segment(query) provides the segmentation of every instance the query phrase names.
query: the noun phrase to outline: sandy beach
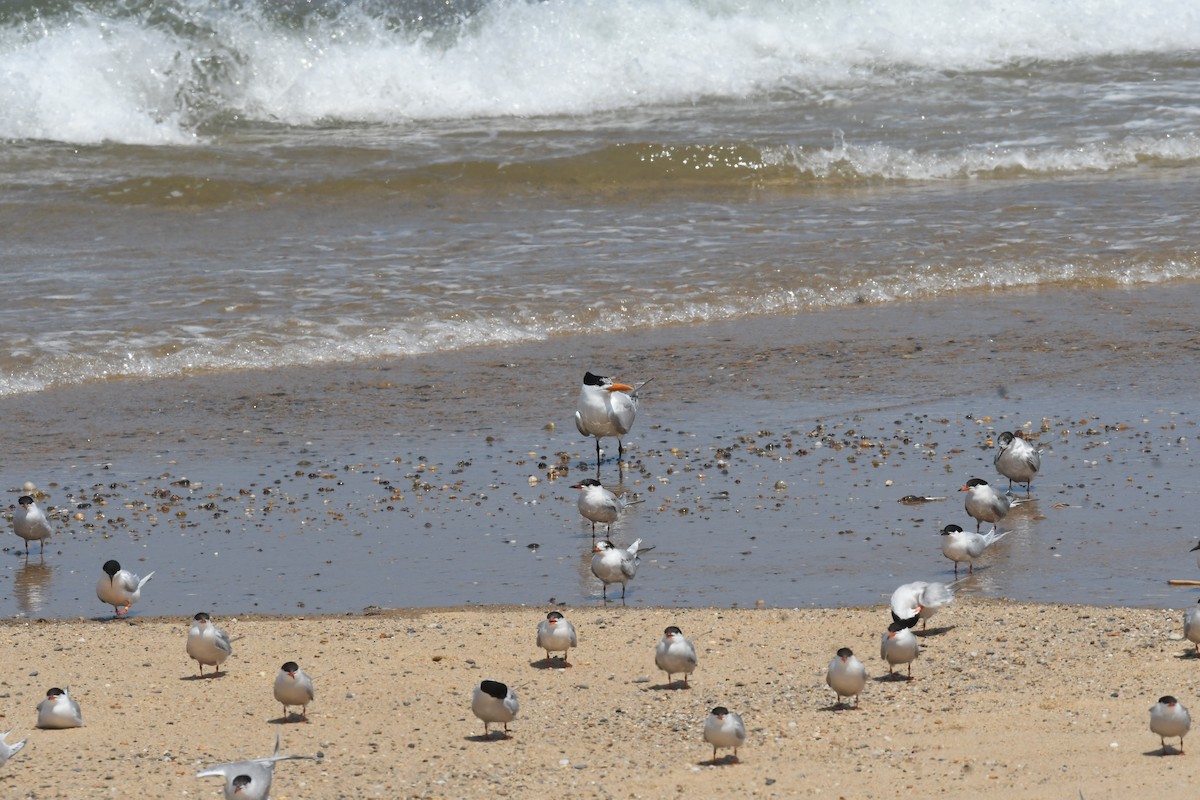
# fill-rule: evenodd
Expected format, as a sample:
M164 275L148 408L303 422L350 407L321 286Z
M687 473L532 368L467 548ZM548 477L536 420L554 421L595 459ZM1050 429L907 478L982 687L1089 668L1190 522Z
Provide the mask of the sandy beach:
M560 608L579 629L579 647L569 655L570 668L547 668L533 634L545 608L442 609L306 619L248 618L218 619L238 641L221 677L202 679L184 652L185 620L14 622L0 628L4 724L29 743L2 771L0 782L9 797L107 797L136 791L147 797L220 797L219 779L192 777L211 763L267 755L278 730L284 753L325 754L322 762L284 762L277 767L272 798L559 796L618 798L681 796L827 797L980 796L1003 798L1118 798L1189 790L1196 774L1194 754L1160 756L1159 739L1148 731L1148 709L1162 693L1194 705L1195 656L1191 644L1181 640L1179 611L1097 608L966 599L934 617L909 681L889 678L878 649L887 609L787 610ZM482 739L483 727L469 712L469 690L484 677L512 685L522 705L508 739ZM653 649L666 625L677 625L695 642L700 660L688 688L670 687L654 666ZM285 722L270 690L280 663L295 659L314 677L317 695L306 722ZM858 710L837 710L824 680L827 663L842 645L862 656L870 677ZM749 733L738 763L707 764L713 753L700 737L704 717L717 704L742 714ZM32 730L39 696L52 685L67 686L82 705L85 728L54 731Z
M622 480L654 500L616 528L614 539L656 538L624 606L602 605L569 484L548 478L558 462L574 477L592 470L590 443L565 428L580 366L611 358L612 341L577 342L334 369L240 373L170 382L98 384L0 401L14 429L39 433L13 442L7 464L11 490L33 475L53 494L87 486L91 506L61 528L44 558L27 561L10 540L5 562L21 612L0 626L3 725L30 742L0 773L4 790L16 797L102 797L136 789L151 797L219 797L219 780L193 777L208 764L268 755L279 730L284 753L324 754L324 760L281 763L272 797L693 796L727 790L754 797L895 797L900 790L947 796L1117 798L1190 786L1192 755L1160 757L1147 710L1164 693L1193 705L1194 650L1181 637L1181 609L1195 601L1191 590L1166 588L1165 578L1194 576L1186 514L1190 488L1194 330L1183 323L1195 288L1096 293L1068 317L1053 296L985 298L972 305L893 307L624 337L621 363L655 382ZM903 494L940 490L991 459L985 415L1028 421L1050 454L1035 510L1012 515L1011 534L933 623L909 681L887 679L878 651L891 589L912 579L953 579L934 534L943 520L963 517L959 499L914 508L895 501ZM159 570L129 620L106 621L92 593L100 564L116 546L137 552L136 568ZM190 615L207 609L236 639L226 675L201 680L183 648ZM510 683L522 703L509 740L486 741L468 706L469 690L484 677ZM653 663L653 646L672 623L694 639L701 659L689 690L668 688ZM716 704L744 715L750 733L739 764L710 765L700 726ZM270 686L283 661L297 660L317 681L309 723L283 723ZM840 646L859 653L872 675L858 711L834 710L824 670ZM580 628L570 669L547 669L533 639L537 622L558 607ZM36 704L51 686L68 687L83 706L85 728L33 731ZM865 446L902 423L918 430L917 448ZM819 573L837 576L851 602L832 602ZM398 560L386 534L420 545ZM1116 590L1138 598L1120 609L1103 600ZM391 463L406 480L378 488ZM1025 602L1088 596L1093 602Z
M0 730L28 744L0 767L0 798L220 798L221 782L195 773L219 763L285 753L270 795L277 800L352 798L1024 798L1076 800L1191 794L1200 752L1174 755L1149 730L1150 705L1170 693L1199 713L1196 648L1181 636L1184 610L1197 607L1200 434L1200 136L1196 136L1200 4L1111 2L916 4L658 0L626 4L460 0L271 0L53 3L0 2L2 278L10 293L0 312ZM890 676L879 652L894 589L918 581L952 584L956 600L933 619L910 677ZM575 412L586 372L616 379L641 402L633 428L600 443L579 431ZM981 531L964 500L981 479L1020 495L970 569L942 551L952 526ZM483 679L508 683L521 699L510 737L487 737L468 700ZM235 637L223 674L207 678L185 652L187 629L201 611ZM841 647L853 648L871 673L857 709L837 708L824 672ZM683 689L654 667L654 646L672 624L695 641L700 666ZM714 759L701 728L716 705L743 715L750 733L737 762ZM307 720L291 720L271 695L277 671L296 660L317 682ZM581 636L566 668L536 648L535 628L551 609L565 613ZM601 540L643 548L636 577L606 588L590 564ZM51 687L68 688L84 709L80 729L36 730L36 707ZM993 460L1010 433L1039 449L1041 470L1015 489ZM581 480L594 477L627 502L611 526L580 515ZM112 562L148 580L126 616L101 598ZM50 520L32 547L18 535L28 494Z

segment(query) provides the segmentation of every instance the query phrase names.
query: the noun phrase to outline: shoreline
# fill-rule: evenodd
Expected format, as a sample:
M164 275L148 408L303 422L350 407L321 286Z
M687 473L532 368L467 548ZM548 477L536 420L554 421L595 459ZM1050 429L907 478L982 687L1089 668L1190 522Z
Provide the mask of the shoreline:
M0 780L27 797L97 797L156 785L158 797L220 797L219 780L192 777L213 763L267 755L278 730L284 753L324 753L324 761L278 764L273 798L520 796L547 791L586 797L649 797L714 791L773 798L813 796L895 797L896 787L1001 798L1133 796L1145 784L1184 791L1190 784L1192 755L1158 756L1159 740L1148 729L1148 707L1166 692L1193 707L1194 646L1180 638L1181 612L960 598L931 620L910 681L888 680L878 653L879 635L889 620L886 606L858 609L560 608L580 631L569 669L546 668L533 633L546 608L399 609L395 616L295 618L215 618L236 640L221 677L197 680L195 664L184 654L187 620L9 622L1 627L0 672L5 680L4 726L29 742L0 772ZM507 682L522 702L509 739L482 740L482 726L469 712L469 689L483 677ZM653 648L666 625L678 625L696 645L700 662L688 689L670 688L653 664ZM285 722L271 695L272 678L283 660L296 660L314 679L317 694L306 723ZM738 764L707 765L712 751L701 741L702 720L718 704L744 717L749 734ZM867 666L869 679L857 710L835 710L823 675L834 650L849 645ZM34 704L50 685L68 686L83 708L84 728L63 731L33 730Z
M26 562L11 535L0 568L13 579L14 594L0 600L0 615L91 617L102 612L92 592L100 564L113 557L139 574L157 570L136 609L146 614L343 613L375 604L398 607L566 602L582 606L600 595L587 563L592 537L575 509L574 481L595 469L593 444L576 433L570 418L584 365L639 382L651 376L621 471L607 457L602 479L645 499L613 528L613 541L655 544L631 588L630 605L819 607L868 605L910 579L950 580L937 535L943 525L965 521L956 489L971 476L993 477L991 440L1001 429L1025 429L1046 451L1035 503L1009 515L1011 532L962 591L981 596L1148 607L1174 603L1164 572L1194 545L1187 509L1197 465L1190 444L1200 421L1194 398L1196 332L1181 321L1200 286L1090 293L1064 314L1062 294L1011 294L967 305L925 304L803 316L332 368L87 387L0 402L13 430L31 432L13 440L5 463L10 505L27 479L69 512L44 559ZM916 507L896 502L908 494L947 498Z

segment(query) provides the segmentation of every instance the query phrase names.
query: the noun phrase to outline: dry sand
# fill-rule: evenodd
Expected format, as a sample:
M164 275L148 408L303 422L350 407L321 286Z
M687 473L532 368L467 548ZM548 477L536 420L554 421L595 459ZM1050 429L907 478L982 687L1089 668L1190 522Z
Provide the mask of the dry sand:
M1160 756L1159 739L1148 731L1148 709L1160 694L1173 693L1194 706L1195 651L1180 636L1180 612L1039 605L962 598L935 618L909 681L887 679L878 639L888 620L887 609L799 610L646 609L617 606L562 609L580 630L570 669L545 668L533 634L546 609L501 607L302 619L249 618L217 620L239 639L222 677L201 679L183 651L187 622L171 620L11 622L0 629L4 725L29 738L26 748L0 771L0 786L8 797L220 797L220 780L193 776L207 764L269 754L277 730L286 753L325 753L323 762L285 762L276 771L274 798L455 797L626 797L717 796L870 798L929 797L1125 798L1189 790L1200 754ZM522 708L508 739L485 740L467 702L471 687L485 677L505 681L516 689ZM711 766L700 728L710 708L720 704L742 714L750 732L739 763ZM668 624L678 625L696 642L700 663L688 689L670 688L653 664L653 647ZM314 676L317 695L307 721L283 723L270 688L280 663L294 658ZM839 646L852 646L872 675L857 710L836 710L824 680L826 666ZM68 685L83 707L84 729L33 731L36 702L50 686Z

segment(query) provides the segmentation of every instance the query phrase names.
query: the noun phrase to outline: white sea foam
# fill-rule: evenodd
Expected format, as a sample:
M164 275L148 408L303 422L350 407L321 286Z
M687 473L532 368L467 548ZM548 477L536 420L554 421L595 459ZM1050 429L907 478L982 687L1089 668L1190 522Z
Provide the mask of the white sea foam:
M923 72L1002 69L1032 62L1200 49L1200 6L1189 0L1166 0L1150 5L1134 0L1021 0L1005 3L945 0L911 4L880 0L834 3L813 0L730 2L715 0L493 0L462 19L415 28L369 12L376 4L347 0L339 14L292 18L284 24L265 2L213 6L208 0L175 0L167 14L112 0L29 21L0 20L0 137L89 143L105 140L144 144L191 142L206 121L233 119L306 126L327 121L400 123L423 120L584 114L643 106L690 104L707 97L746 98L778 91L823 94L839 86L918 80Z

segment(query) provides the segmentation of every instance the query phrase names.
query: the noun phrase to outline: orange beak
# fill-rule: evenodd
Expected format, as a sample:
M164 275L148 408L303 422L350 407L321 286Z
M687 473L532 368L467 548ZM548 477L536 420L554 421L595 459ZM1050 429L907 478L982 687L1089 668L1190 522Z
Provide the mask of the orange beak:
M635 389L632 386L620 383L614 383L605 388L610 392L619 391L631 392Z

